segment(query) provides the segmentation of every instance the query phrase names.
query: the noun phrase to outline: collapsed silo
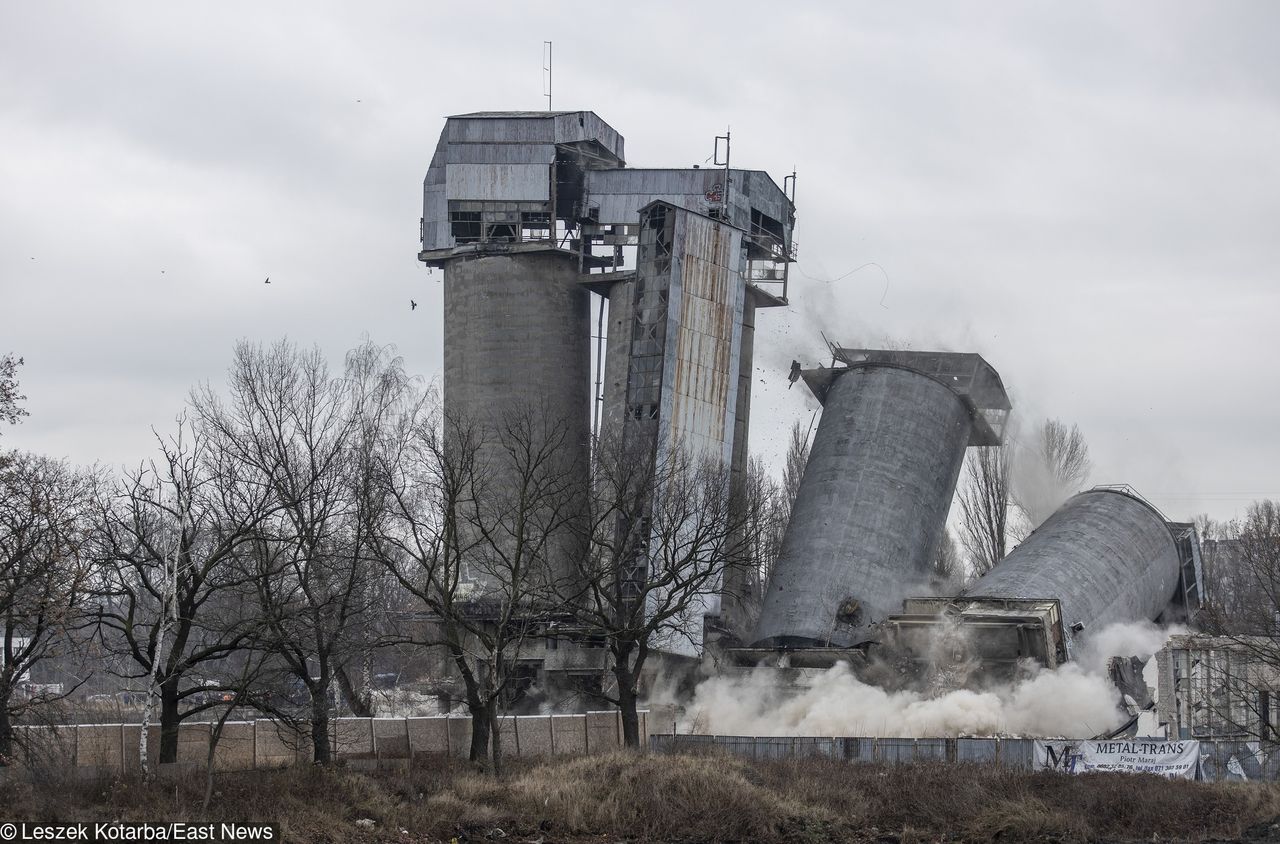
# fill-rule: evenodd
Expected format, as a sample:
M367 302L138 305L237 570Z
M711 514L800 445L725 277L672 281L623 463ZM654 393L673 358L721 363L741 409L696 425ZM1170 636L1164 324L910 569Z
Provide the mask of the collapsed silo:
M913 598L904 603L904 613L890 620L894 641L903 651L921 656L934 649L941 626L961 634L955 637L965 655L988 672L1012 670L1020 660L1032 659L1052 668L1070 657L1078 640L1113 624L1158 620L1172 605L1192 606L1199 577L1193 542L1179 541L1187 526L1168 523L1155 508L1125 488L1098 488L1073 496L1021 544L956 598Z
M1000 443L1009 404L998 375L979 355L837 348L845 367L804 371L805 382L825 406L754 634L755 648L851 647L867 640L871 625L899 610L906 595L921 591L936 553L967 446Z

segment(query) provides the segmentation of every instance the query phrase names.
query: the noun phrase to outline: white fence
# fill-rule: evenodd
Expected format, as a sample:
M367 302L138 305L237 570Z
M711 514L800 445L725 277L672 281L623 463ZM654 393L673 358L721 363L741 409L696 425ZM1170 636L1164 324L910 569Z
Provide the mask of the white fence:
M330 723L335 758L369 766L385 762L401 764L422 756L468 756L472 722L466 715L406 718L335 718ZM96 724L15 728L20 762L53 769L72 768L100 774L132 773L139 770L140 724ZM542 756L607 752L623 746L621 718L616 710L581 714L501 717L499 727L504 750L509 756ZM310 738L271 719L226 723L214 750L214 766L221 771L281 767L312 759ZM194 721L179 726L177 763L182 768L207 766L214 724ZM160 728L153 724L148 731L149 757L159 759ZM648 737L648 711L639 712L642 743Z

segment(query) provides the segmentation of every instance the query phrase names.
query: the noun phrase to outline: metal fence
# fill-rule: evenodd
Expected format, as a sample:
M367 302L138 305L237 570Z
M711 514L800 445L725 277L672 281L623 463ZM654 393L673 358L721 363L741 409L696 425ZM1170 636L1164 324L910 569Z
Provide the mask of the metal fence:
M897 764L920 762L954 762L974 764L993 764L1015 769L1030 770L1035 766L1035 740L1024 738L882 738L860 737L770 737L667 734L650 735L650 750L656 753L674 753L723 752L753 760L788 759L818 756L846 761ZM1200 765L1197 778L1208 781L1248 780L1280 781L1280 746L1262 744L1256 741L1204 740L1200 742Z
M818 756L855 762L874 762L892 764L933 761L941 762L991 763L1029 769L1033 762L1034 739L962 738L782 737L768 737L668 734L650 735L650 749L656 753L717 751L752 759L783 759Z

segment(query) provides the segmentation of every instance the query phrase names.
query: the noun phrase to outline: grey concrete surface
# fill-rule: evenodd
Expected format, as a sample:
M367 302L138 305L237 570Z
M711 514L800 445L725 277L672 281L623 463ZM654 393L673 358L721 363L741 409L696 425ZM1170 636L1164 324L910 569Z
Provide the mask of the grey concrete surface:
M935 380L904 368L871 365L852 369L836 378L826 395L825 406L753 640L761 645L855 645L869 637L867 626L901 610L901 599L923 586L940 540L971 431L971 415L959 396ZM857 611L839 618L839 609L856 601Z

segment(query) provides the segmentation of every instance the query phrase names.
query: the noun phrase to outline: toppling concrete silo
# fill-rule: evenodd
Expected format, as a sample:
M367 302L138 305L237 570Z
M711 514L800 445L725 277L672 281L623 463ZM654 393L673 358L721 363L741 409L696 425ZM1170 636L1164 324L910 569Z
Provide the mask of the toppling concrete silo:
M870 626L900 609L904 597L923 588L943 530L967 446L999 444L1010 405L997 373L977 354L835 349L845 367L809 370L801 374L824 408L754 636L755 648L802 648L851 647L869 639Z
M1031 658L1052 668L1070 657L1078 640L1113 624L1156 620L1176 609L1179 614L1194 613L1199 604L1200 565L1192 528L1169 522L1151 505L1126 488L1100 487L1072 497L1010 554L956 598L911 598L904 603L904 613L889 620L894 640L907 653L925 654L936 644L940 625L957 632L965 656L988 673L1012 670L1019 660Z

